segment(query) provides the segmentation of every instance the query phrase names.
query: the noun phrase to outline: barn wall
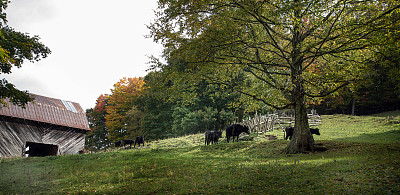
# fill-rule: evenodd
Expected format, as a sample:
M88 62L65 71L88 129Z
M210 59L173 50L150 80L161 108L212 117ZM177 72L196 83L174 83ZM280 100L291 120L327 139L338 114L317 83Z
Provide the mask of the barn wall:
M81 131L77 129L64 127L42 123L2 116L0 119L0 157L17 157L22 155L22 148L26 142L32 142L48 144L58 145L60 150L60 154L77 154L79 151L84 149L85 137L85 131Z

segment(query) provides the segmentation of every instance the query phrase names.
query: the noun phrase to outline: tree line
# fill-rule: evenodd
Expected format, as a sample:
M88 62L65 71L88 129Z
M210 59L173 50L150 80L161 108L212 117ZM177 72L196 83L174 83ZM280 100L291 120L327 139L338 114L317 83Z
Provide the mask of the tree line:
M222 85L209 82L205 79L184 78L186 75L181 75L183 70L179 70L180 66L188 66L175 61L170 63L167 68L151 71L143 78L124 78L115 84L110 94L101 94L98 98L94 108L86 110L91 130L86 139L86 146L93 150L104 149L111 146L114 141L125 139L130 139L144 135L149 140L155 140L202 132L211 129L222 130L235 121L241 121L245 116L252 115L256 112L261 113L271 112L275 109L242 93L236 91L230 86ZM347 86L330 95L317 100L307 102L307 108L314 108L321 114L352 114L360 115L400 109L400 86L398 81L399 67L399 49L395 50L397 42L393 41L392 50L385 47L379 48L390 52L376 53L365 65L366 69L364 78L353 82L351 86ZM250 80L244 74L232 80L231 85L238 87L253 87L257 83Z
M125 139L131 139L137 136L144 136L148 140L153 140L179 136L202 132L211 129L223 129L232 122L235 118L242 117L246 111L245 99L239 94L230 90L226 87L208 84L204 81L194 84L186 83L186 87L182 88L181 80L176 80L165 72L161 71L152 71L143 78L124 78L115 84L110 94L103 94L98 97L95 107L87 110L88 119L91 130L86 139L87 147L96 150L103 149L111 146L115 141ZM178 82L180 86L178 90Z

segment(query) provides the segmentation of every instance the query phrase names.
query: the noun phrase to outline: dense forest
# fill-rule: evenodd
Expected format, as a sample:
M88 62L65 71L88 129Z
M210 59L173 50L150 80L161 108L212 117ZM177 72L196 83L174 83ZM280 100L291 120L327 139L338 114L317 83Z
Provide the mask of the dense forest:
M267 1L160 1L155 20L149 25L150 37L165 46L162 58L152 57L148 73L144 78L123 78L114 85L110 94L101 94L98 98L95 107L86 111L92 131L87 135L87 147L96 150L107 148L116 140L130 139L143 134L147 140L152 140L203 132L209 129L224 129L230 124L256 112L261 113L273 112L278 109L294 109L296 113L296 134L294 139L304 140L302 145L288 147L288 153L310 150L308 143L312 143L304 117L305 109L310 108L316 109L319 114L342 114L363 115L399 109L400 105L400 44L400 6L397 1Z

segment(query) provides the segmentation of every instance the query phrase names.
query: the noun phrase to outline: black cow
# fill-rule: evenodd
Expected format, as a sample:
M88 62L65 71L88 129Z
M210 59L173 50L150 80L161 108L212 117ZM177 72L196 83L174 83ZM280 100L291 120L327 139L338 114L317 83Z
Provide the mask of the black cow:
M115 142L115 147L120 147L122 143L122 141L120 140Z
M221 139L222 137L222 131L217 131L215 132L216 136L214 136L214 141L213 139L214 143L218 143L220 137Z
M129 144L130 145L130 149L132 145L133 144L136 142L134 140L130 139L125 139L123 145L124 146Z
M310 130L311 134L320 135L319 128L310 128Z
M218 143L219 138L222 138L222 132L220 131L214 131L210 130L205 132L205 145L209 145L210 141L213 145L215 143Z
M250 134L249 129L247 126L243 126L239 124L234 124L230 126L226 129L226 134L228 144L230 139L231 135L233 138L233 143L235 139L235 135L237 137L237 141L238 141L239 135L243 132L248 133L246 134Z
M210 142L213 143L214 137L215 136L214 131L208 130L210 131L206 131L205 134L205 145L209 145Z
M144 137L142 136L137 136L134 144L134 148L135 147L137 143L139 147L141 143L142 143L144 147Z
M292 137L294 132L294 127L286 127L285 129L286 137L285 135L285 140L287 140L289 138L290 141Z
M286 134L285 139L286 141L289 137L289 140L291 140L294 132L294 127L286 127L285 130ZM319 129L317 128L310 128L311 135L312 134L320 135Z

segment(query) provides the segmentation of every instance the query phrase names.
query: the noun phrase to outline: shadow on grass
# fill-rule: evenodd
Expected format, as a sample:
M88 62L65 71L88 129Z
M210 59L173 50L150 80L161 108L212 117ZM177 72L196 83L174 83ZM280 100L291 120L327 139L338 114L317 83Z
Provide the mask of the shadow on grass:
M387 144L376 144L329 141L319 143L330 150L312 155L304 154L287 155L276 153L271 153L269 148L284 147L286 142L282 141L274 142L244 142L214 145L210 146L197 146L190 149L177 149L186 153L172 161L165 159L151 159L156 161L150 164L141 165L131 171L138 170L144 165L140 178L136 173L114 191L104 190L98 193L119 193L136 191L138 193L194 194L289 194L297 193L306 194L315 193L320 194L329 193L350 194L367 193L365 194L399 193L399 173L398 169L400 164L397 158L400 152L394 150L398 144L387 148ZM221 152L226 154L225 158L218 157ZM172 149L167 152L174 152Z
M333 139L335 141L347 141L352 142L371 143L400 143L400 130L393 130L391 131L384 132L378 133L367 133L363 134L353 137L347 137L343 138Z

